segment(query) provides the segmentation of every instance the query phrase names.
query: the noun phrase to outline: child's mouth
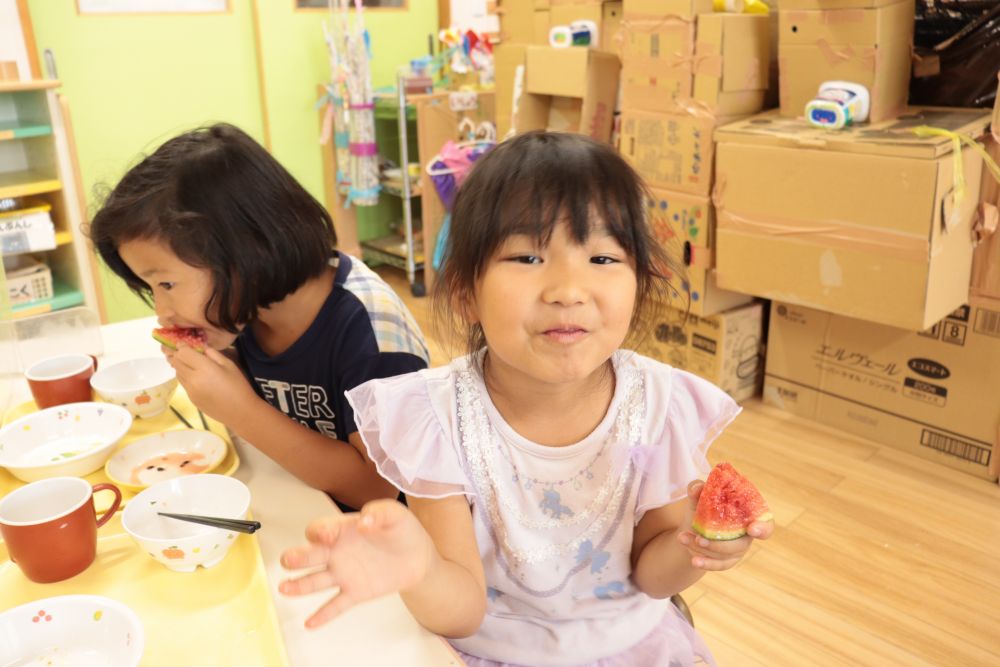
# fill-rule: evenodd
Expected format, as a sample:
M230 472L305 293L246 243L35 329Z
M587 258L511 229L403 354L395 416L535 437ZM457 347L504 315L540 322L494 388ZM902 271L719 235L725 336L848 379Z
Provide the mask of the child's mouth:
M553 328L545 330L544 333L547 338L553 341L563 343L569 343L574 342L584 337L588 332L584 328L573 326Z

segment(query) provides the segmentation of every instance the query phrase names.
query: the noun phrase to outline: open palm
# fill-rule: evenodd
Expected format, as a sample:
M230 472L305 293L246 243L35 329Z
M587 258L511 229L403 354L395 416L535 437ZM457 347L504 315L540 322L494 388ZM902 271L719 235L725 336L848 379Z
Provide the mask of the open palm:
M314 521L305 532L309 545L288 549L282 555L282 565L291 570L322 568L296 579L283 581L278 590L287 595L301 595L339 586L340 592L306 621L307 628L319 626L359 603L408 588L420 582L428 571L433 551L433 542L415 516L397 501L382 500L368 503L360 513L345 515Z

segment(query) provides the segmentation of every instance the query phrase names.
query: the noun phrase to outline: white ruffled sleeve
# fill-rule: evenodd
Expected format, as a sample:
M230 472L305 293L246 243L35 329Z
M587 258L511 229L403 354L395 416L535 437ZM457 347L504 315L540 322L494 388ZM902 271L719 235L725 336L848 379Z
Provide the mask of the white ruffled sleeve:
M345 393L355 413L355 421L369 456L375 464L379 473L405 494L419 497L436 498L458 495L474 496L459 451L455 414L454 383L447 368L437 368L389 378L371 380Z
M637 524L646 511L676 502L687 496L687 484L696 479L704 479L711 468L705 455L710 445L741 411L739 405L727 394L711 383L692 374L649 360L646 371L647 401L646 440L643 447L646 451L641 458L642 477L639 484L635 518Z

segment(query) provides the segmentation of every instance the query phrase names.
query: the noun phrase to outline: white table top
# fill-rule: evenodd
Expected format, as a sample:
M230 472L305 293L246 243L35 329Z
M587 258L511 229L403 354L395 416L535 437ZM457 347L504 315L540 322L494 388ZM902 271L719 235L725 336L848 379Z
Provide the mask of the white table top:
M290 664L294 667L307 667L333 664L395 667L402 665L416 667L460 664L441 639L419 626L397 595L388 596L359 606L317 630L306 630L303 622L332 594L325 592L299 598L290 598L277 592L278 583L290 575L280 565L280 554L286 548L303 543L305 528L312 519L339 511L326 494L310 488L244 441L234 438L242 463L235 476L248 485L252 494L252 513L265 527L257 534ZM128 359L159 354L159 345L150 337L150 331L157 325L153 317L102 326L101 332L105 349L99 363L108 364ZM16 405L31 397L25 380L0 381L0 407ZM54 348L53 356L61 351Z

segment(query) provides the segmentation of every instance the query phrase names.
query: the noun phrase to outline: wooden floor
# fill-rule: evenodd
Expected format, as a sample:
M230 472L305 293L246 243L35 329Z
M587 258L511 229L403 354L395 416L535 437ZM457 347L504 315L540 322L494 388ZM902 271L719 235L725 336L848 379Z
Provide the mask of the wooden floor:
M848 665L882 667L933 665L963 667L1000 665L1000 487L896 450L802 419L753 400L709 452L710 461L728 460L760 486L776 514L777 531L769 541L757 543L740 565L725 573L710 573L683 595L690 605L696 625L723 667ZM405 300L429 337L428 299L412 299L403 274L389 268L379 271ZM442 346L430 339L433 365L448 362Z

